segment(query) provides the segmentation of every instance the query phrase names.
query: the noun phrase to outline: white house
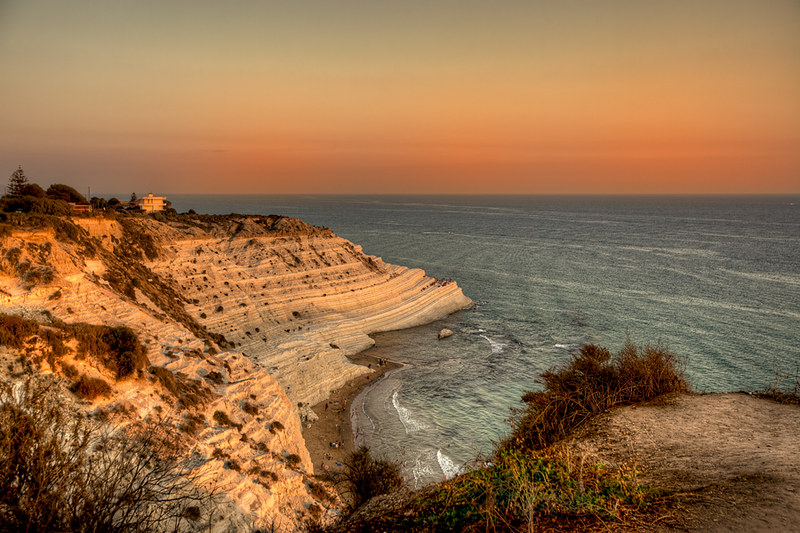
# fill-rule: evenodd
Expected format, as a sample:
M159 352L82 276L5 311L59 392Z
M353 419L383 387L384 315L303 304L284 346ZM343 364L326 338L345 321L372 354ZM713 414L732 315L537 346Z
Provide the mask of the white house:
M139 198L138 205L144 212L149 213L163 211L166 206L166 196L154 196L151 192L145 197Z

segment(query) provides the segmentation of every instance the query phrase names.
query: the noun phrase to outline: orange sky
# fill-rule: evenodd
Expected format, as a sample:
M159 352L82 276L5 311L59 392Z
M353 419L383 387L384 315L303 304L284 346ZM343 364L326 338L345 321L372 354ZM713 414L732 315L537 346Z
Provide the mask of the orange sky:
M92 192L376 193L800 193L800 3L794 0L659 2L628 1L482 2L469 0L423 2L353 1L232 2L190 1L91 2L84 0L0 0L0 99L0 169L10 175L21 163L30 179L43 185L61 181Z

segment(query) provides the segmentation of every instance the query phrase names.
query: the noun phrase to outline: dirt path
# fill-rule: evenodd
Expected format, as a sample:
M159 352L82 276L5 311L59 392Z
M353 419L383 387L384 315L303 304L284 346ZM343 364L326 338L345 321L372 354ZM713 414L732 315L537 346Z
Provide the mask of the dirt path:
M707 395L676 395L650 404L618 409L600 416L576 435L573 444L579 453L595 455L606 464L635 460L643 482L672 491L678 503L675 515L677 522L665 529L720 532L800 532L800 406L783 405L744 394L711 394Z

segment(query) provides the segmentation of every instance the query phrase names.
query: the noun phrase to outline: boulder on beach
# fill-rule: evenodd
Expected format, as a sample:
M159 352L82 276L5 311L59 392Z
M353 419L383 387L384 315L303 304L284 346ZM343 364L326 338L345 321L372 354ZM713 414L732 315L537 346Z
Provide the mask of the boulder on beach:
M454 333L452 330L445 328L439 332L438 337L439 340L446 338L453 335Z

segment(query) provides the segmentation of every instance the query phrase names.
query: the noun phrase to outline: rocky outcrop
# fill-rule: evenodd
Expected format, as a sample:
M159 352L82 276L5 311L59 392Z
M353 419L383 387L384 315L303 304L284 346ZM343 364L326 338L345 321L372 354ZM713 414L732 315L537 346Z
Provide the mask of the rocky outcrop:
M249 234L228 238L212 233L202 238L192 238L170 242L162 256L148 264L152 271L173 282L189 300L186 310L209 330L220 333L240 351L267 368L283 386L294 403L315 404L327 398L330 390L338 388L346 381L365 372L364 368L351 365L344 355L362 350L374 344L369 333L405 328L431 322L471 304L454 282L443 282L427 277L423 271L386 264L378 258L365 255L359 247L330 233L301 234L290 237L253 236Z
M428 278L423 271L386 264L328 230L283 217L183 216L159 222L150 218L105 219L85 218L58 222L54 228L18 229L3 237L0 247L0 310L39 320L129 326L144 343L151 367L133 379L117 382L92 361L72 359L67 364L85 374L112 382L113 396L86 403L86 410L106 412L116 424L157 417L184 433L187 449L203 459L197 465L198 479L224 496L227 519L216 527L281 524L284 529L297 526L309 510L330 507L331 501L321 502L309 488L313 468L303 438L298 414L308 414L307 405L321 401L350 378L370 371L348 362L345 356L371 346L370 333L414 326L435 320L471 304L455 283ZM41 371L63 374L63 366L50 367L44 362Z

